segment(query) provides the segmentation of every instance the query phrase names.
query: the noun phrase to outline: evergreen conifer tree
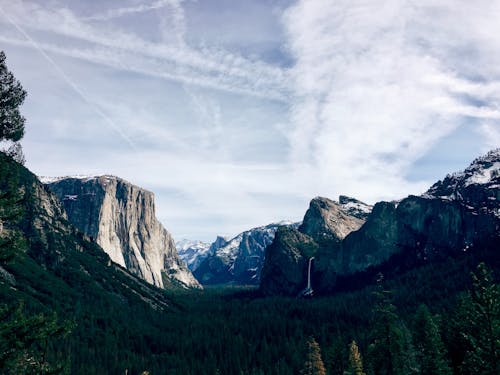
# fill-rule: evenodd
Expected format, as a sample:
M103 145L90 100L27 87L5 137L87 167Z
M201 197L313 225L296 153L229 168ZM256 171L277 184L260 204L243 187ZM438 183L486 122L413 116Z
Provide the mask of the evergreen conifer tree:
M407 375L416 373L416 363L414 363L413 349L411 345L411 340L410 333L400 320L395 307L391 302L391 292L384 289L383 284L383 276L379 275L377 290L375 294L377 301L374 311L374 319L372 337L372 341L368 348L368 356L371 372L377 375Z
M65 369L65 364L51 364L47 359L47 352L49 341L55 339L65 336L71 331L73 323L67 322L59 324L56 314L50 316L46 316L42 314L29 316L25 316L22 303L17 305L5 306L0 306L0 368L4 373L11 374L31 373L48 374L62 373Z
M24 129L25 119L21 114L19 108L25 100L26 92L22 87L20 83L8 69L6 63L6 56L4 52L0 50L0 141L6 141L13 142L6 151L7 154L22 164L24 164L24 156L21 146L19 142L24 135Z
M358 347L355 341L353 340L351 344L349 346L349 361L348 370L343 374L348 375L366 375L363 369L362 361L360 352Z
M438 327L426 305L421 305L417 311L415 320L414 339L417 359L420 367L420 374L425 375L447 375L451 374L451 370L446 360L445 353L445 348L440 335Z
M312 337L307 340L307 358L302 371L302 375L326 375L326 370L323 363L321 356L321 352L320 347L316 340Z
M461 312L458 324L461 329L461 333L468 344L468 348L465 357L463 365L463 372L469 374L496 375L500 374L500 294L499 285L495 284L492 273L484 263L480 263L472 276L473 287L463 300L461 306Z
M4 51L0 51L0 140L9 140L15 142L19 141L24 136L24 128L25 118L20 114L19 107L24 101L26 94L20 83L8 69L5 62L6 58Z

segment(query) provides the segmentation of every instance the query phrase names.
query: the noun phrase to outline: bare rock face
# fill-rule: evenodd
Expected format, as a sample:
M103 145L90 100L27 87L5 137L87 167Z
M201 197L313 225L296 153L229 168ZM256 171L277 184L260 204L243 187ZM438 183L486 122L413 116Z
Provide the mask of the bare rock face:
M318 245L313 265L313 289L321 294L333 291L338 280L348 281L364 272L385 268L409 269L425 262L459 256L470 251L498 251L500 240L500 149L496 149L475 160L464 171L450 175L435 184L422 196L409 196L398 202L378 202L365 217L365 207L342 197L338 203L324 198L314 198L305 216L303 225L299 229L308 238L282 239L268 248L268 252L275 251L290 252L279 257L280 265L265 265L264 269L275 269L281 266L282 272L297 272L286 259L296 253L303 243L313 241ZM267 277L262 279L261 290L279 294L287 293L292 289L284 277ZM305 277L302 273L301 285L305 285ZM349 212L346 204L355 209ZM279 258L268 256L269 261Z
M359 229L364 222L364 218L360 214L361 209L356 210L356 206L366 207L369 211L369 206L352 198L341 196L339 202L336 202L324 197L317 197L312 200L306 213L302 224L299 229L303 233L308 235L317 240L326 239L342 240L350 233ZM351 202L353 204L348 206Z
M58 197L31 172L11 158L0 152L0 194L3 198L2 205L15 210L17 216L15 221L8 217L4 222L2 236L13 230L22 240L21 244L14 246L16 262L2 262L0 269L0 284L5 283L9 285L5 293L13 293L10 298L30 298L48 307L47 302L50 297L50 304L70 304L76 301L84 303L89 302L119 308L140 303L159 311L169 309L170 303L165 293L143 281L120 266L112 262L104 250L70 223L62 203ZM9 199L14 206L9 207ZM48 297L40 299L40 295Z
M309 236L295 229L287 227L279 227L273 241L266 249L266 257L262 271L260 289L261 293L265 295L286 295L293 296L298 294L305 286L302 282L306 279L308 259L316 253L318 249L317 243Z
M170 283L184 287L201 287L186 266L178 256L172 237L155 217L154 195L150 192L133 185L126 181L113 176L98 176L100 177L66 178L46 181L48 186L58 197L62 201L70 222L97 242L106 252L113 262L121 265L148 282L159 287L167 287Z
M353 198L341 196L338 202L322 197L317 197L312 200L303 221L298 230L291 228L280 228L271 244L267 247L260 285L261 292L266 295L296 295L306 287L307 267L309 258L314 256L321 261L313 261L313 272L319 272L323 275L329 271L330 263L336 263L340 254L340 243L349 234L361 228L372 207Z
M281 226L297 227L297 223L288 223L282 222L254 228L239 234L232 239L226 240L220 237L212 244L209 250L209 254L199 265L194 271L196 278L204 285L226 284L237 285L258 285L260 281L261 272L264 260L265 249L273 240L277 229Z

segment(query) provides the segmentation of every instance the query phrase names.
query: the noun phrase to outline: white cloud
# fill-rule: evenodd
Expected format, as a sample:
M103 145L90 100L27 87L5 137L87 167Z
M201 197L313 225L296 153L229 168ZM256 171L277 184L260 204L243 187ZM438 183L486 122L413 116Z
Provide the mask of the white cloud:
M137 13L141 13L166 7L173 7L178 8L180 5L180 1L174 0L161 0L146 4L141 4L134 6L112 9L110 9L99 14L97 14L83 18L83 20L88 21L106 21L128 15Z
M499 2L482 0L476 3L446 0L401 1L321 0L297 1L283 16L286 52L272 50L277 42L273 27L263 27L253 34L265 12L266 2L258 3L258 12L247 11L244 15L246 28L238 30L240 2L214 1L232 7L228 13L216 12L204 2L184 2L180 0L121 1L118 9L103 9L102 1L89 11L87 2L53 0L50 7L38 0L0 2L0 7L31 36L42 51L58 65L70 82L56 79L56 71L0 13L0 41L8 50L9 63L31 94L23 108L30 124L25 142L29 166L37 173L49 175L113 173L156 192L158 214L175 236L210 239L217 233L232 233L280 219L300 219L313 196L347 194L369 201L398 198L424 190L432 181L414 181L419 175L437 179L431 147L453 135L459 125L477 126L477 139L469 140L490 147L499 146L500 38L497 25ZM133 142L138 150L132 154L127 146L96 112L88 110L94 105ZM416 173L410 182L406 174L422 156L428 161L426 174ZM246 57L254 51L268 51L260 56L277 65ZM468 161L461 150L453 150L462 164ZM210 24L210 35L204 35L206 23ZM229 25L218 26L230 17ZM89 15L80 15L82 6ZM74 91L83 93L84 101Z
M500 2L483 2L484 8L475 3L448 1L431 1L415 2L407 0L365 1L301 0L287 10L284 17L289 49L297 61L292 70L294 96L292 108L292 129L289 133L293 161L297 164L297 170L312 176L317 185L310 187L329 194L346 192L368 200L397 197L423 189L427 182L410 183L405 178L411 165L443 137L451 133L468 117L488 119L492 127L499 127L500 79L500 35L498 31L498 14ZM475 52L467 51L474 46Z
M500 127L498 124L488 123L483 123L480 127L480 132L484 139L484 143L485 145L484 150L485 152L492 149L500 147Z
M35 39L42 49L127 71L131 71L206 87L276 100L284 100L286 96L286 72L280 68L258 61L251 61L237 54L215 48L201 47L197 48L187 45L183 39L184 17L180 2L169 1L171 14L160 14L162 20L171 19L173 23L160 22L161 30L166 36L167 30L176 34L175 45L162 42L153 42L109 24L82 20L67 8L45 8L34 3L18 0L11 3L8 8L9 19L2 21L9 26L9 20L29 32L34 31L40 34L47 33L73 39L78 47L70 47L70 43L55 43L51 40ZM3 35L2 42L20 45L27 44L23 39ZM121 10L113 10L110 14L121 14L128 7Z

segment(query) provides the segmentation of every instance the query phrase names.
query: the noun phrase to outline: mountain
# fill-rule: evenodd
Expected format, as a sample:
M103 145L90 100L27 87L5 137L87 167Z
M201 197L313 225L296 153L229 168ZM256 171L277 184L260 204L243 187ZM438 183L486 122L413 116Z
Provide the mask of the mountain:
M186 264L191 271L195 271L203 260L210 255L211 244L200 241L195 241L184 239L179 241L175 244L179 256Z
M373 207L353 198L341 196L337 202L324 197L317 197L311 200L301 225L297 228L279 228L273 241L266 250L266 259L263 267L261 281L261 291L267 295L279 294L296 295L305 288L306 270L309 258L315 255L320 248L328 248L336 246L350 233L359 229L364 223Z
M126 268L132 273L158 287L165 287L176 285L187 288L200 286L182 260L178 256L173 239L169 233L155 217L154 194L115 176L104 175L92 177L83 176L42 179L49 189L54 192L61 201L68 216L69 221L103 248L110 257L112 261Z
M222 237L218 237L205 254L209 253L200 263L198 267L194 269L194 276L204 285L226 284L241 285L258 285L261 271L264 259L264 253L265 249L272 241L275 235L277 229L281 226L286 226L297 227L298 224L294 224L287 222L281 222L251 229L241 233L228 241Z
M149 306L156 310L164 310L169 308L170 303L163 292L140 279L118 264L114 263L101 247L81 232L69 222L64 208L55 194L42 184L34 174L4 154L0 152L0 212L2 216L0 228L0 249L2 253L0 260L0 288L1 300L5 302L14 299L23 299L29 306L56 306L67 310L77 301L85 301L103 306L112 306L124 310L131 306L140 305L142 309ZM6 250L13 251L10 257L3 256ZM15 215L4 215L8 211L14 211Z
M312 278L314 290L319 293L328 293L355 283L355 277L362 278L361 274L372 275L376 272L383 271L391 273L404 271L428 262L439 261L448 257L455 257L468 252L498 252L500 240L500 150L496 149L476 160L462 172L451 175L433 185L428 191L420 196L410 196L398 202L377 202L363 224L356 228L359 223L348 217L344 217L345 211L325 199L313 200L298 233L280 233L267 251L260 289L265 294L296 294L306 286L306 264L308 259L314 255ZM291 281L290 272L299 273L300 277L295 276ZM306 245L311 251L306 251L302 248Z
M322 197L316 197L310 202L310 206L306 213L302 224L299 228L299 231L310 236L318 241L325 240L340 240L344 238L351 232L359 229L362 225L371 211L373 207L355 199L341 195L338 202Z

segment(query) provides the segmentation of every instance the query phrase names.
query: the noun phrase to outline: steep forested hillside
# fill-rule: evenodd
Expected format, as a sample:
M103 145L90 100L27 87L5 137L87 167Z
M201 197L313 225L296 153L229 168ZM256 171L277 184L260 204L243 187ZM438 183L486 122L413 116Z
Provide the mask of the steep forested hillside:
M113 263L98 245L91 242L67 222L64 211L55 197L25 168L6 155L0 153L0 197L2 217L2 237L0 273L0 302L11 307L22 303L26 314L43 313L50 315L56 311L60 321L75 322L73 331L68 342L52 342L48 357L71 363L71 372L77 372L81 365L82 373L105 367L112 371L127 367L127 358L133 358L136 346L148 332L141 327L141 322L150 321L150 316L175 308L163 292L130 274L123 268ZM119 337L123 346L118 350L115 340Z

